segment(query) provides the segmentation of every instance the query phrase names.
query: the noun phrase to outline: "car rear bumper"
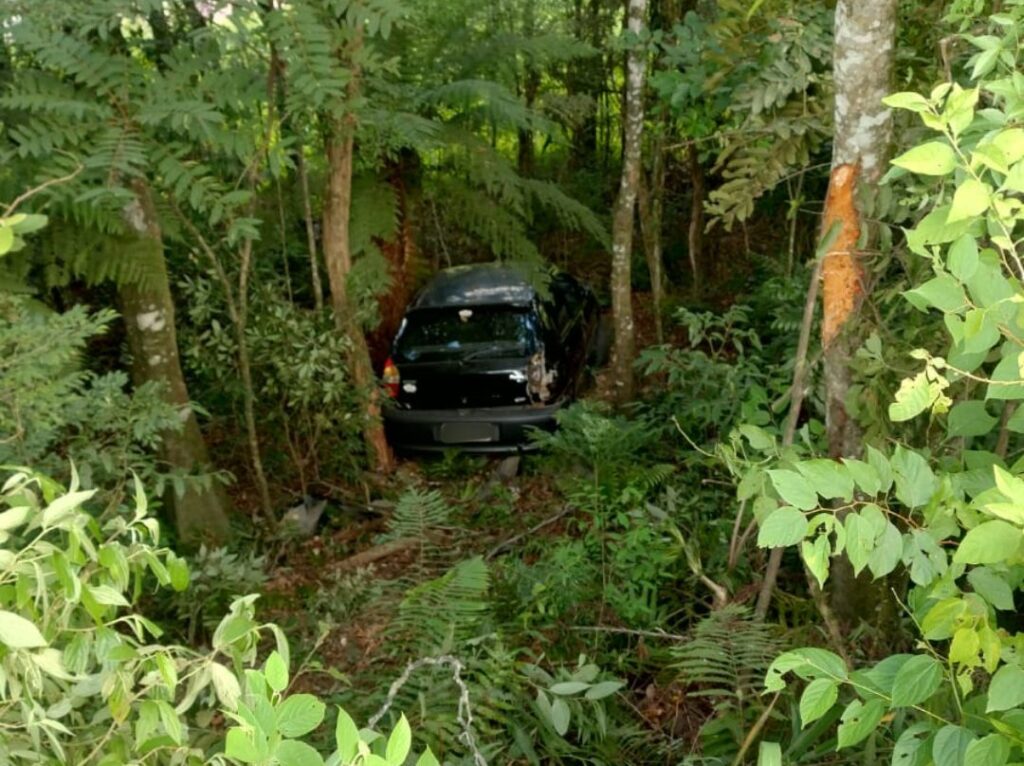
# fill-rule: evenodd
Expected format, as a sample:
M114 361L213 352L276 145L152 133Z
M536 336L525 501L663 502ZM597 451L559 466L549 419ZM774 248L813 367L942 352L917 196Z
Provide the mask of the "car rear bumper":
M403 409L387 404L383 411L386 434L390 444L398 450L436 452L452 449L482 453L507 453L533 449L529 436L531 427L554 431L557 413L565 404L561 400L549 405L429 410Z

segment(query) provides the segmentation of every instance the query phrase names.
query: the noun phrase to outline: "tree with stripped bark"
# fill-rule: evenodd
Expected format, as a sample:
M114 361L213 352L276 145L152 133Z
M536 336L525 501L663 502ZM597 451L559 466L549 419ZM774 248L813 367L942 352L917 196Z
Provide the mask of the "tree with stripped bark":
M632 256L634 225L641 170L641 157L644 111L643 101L646 81L647 55L643 44L648 0L629 0L627 26L630 47L627 56L624 102L624 136L621 179L613 217L611 290L614 328L613 367L617 398L621 401L631 400L634 390L634 362L636 345L632 297Z
M888 164L892 126L891 111L882 101L890 91L895 43L897 4L895 0L841 0L836 7L833 63L835 92L833 158L821 229L830 243L823 256L821 289L823 312L821 331L824 370L826 427L829 455L834 458L858 458L863 449L861 431L847 409L853 352L860 346L858 315L866 294L864 257L876 239L862 210L878 192L878 184ZM878 590L866 577L858 581L848 561L835 568L831 601L839 619L849 624L866 618L889 600L877 598Z

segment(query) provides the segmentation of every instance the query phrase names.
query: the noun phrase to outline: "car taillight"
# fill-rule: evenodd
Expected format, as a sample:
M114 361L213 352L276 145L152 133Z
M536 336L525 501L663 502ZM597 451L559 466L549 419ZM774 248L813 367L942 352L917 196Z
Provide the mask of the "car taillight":
M389 397L394 398L398 396L400 381L400 375L399 370L391 358L388 358L383 368L382 381Z

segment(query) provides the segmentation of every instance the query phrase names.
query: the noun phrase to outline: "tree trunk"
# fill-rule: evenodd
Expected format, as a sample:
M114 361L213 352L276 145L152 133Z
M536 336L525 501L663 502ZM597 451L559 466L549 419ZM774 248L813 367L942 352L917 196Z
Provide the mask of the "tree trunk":
M662 315L664 298L663 244L662 231L665 175L664 132L660 132L652 143L650 182L644 184L642 176L638 192L638 205L641 231L651 284L652 308L654 315L656 338L659 344L664 342L663 319Z
M701 272L700 265L703 259L704 208L705 180L696 145L691 143L687 149L687 154L691 183L691 192L690 215L688 230L688 256L691 273L691 285L693 296L699 296L701 288Z
M886 166L891 140L891 115L881 100L890 90L896 19L896 0L838 0L835 14L834 71L835 92L834 133L832 168L821 228L825 236L835 237L823 259L822 276L823 321L822 334L826 396L826 426L830 455L835 458L859 456L862 448L862 433L845 408L851 380L850 361L859 340L853 332L865 291L861 246L872 239L870 229L863 225L859 204L877 193L877 184ZM832 600L837 617L849 626L862 619L878 625L879 608L890 600L866 578L856 578L844 557L834 569Z
M191 405L179 358L175 326L175 313L163 251L163 241L150 190L143 182L135 182L136 199L125 208L124 217L130 229L152 246L155 269L142 284L119 285L119 297L132 357L132 373L136 385L154 381L163 384L165 399L177 409L183 424L182 430L163 434L160 456L170 469L190 474L207 471L209 467L208 452ZM202 488L197 481L188 481L183 495L168 492L168 501L179 537L186 542L224 542L230 535L227 506L223 493L214 483Z
M327 140L328 184L324 208L323 249L336 328L348 339L348 365L355 387L367 397L366 423L364 438L372 468L382 472L391 472L393 460L384 433L380 415L379 391L373 371L365 336L359 323L347 292L347 278L352 266L350 243L350 222L354 145L352 120L346 118L335 122Z
M612 266L611 288L614 329L613 373L618 386L617 399L627 401L632 398L634 387L633 363L635 354L635 332L632 306L631 269L634 217L640 173L643 120L643 102L647 56L641 45L637 45L628 53L626 70L624 144L621 182L613 217ZM647 0L629 0L628 13L628 29L636 38L643 32Z

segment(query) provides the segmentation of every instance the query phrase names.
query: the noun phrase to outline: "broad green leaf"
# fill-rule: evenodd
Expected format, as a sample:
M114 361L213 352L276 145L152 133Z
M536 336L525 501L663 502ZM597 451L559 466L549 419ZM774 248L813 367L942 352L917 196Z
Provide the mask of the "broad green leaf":
M210 666L211 679L218 699L224 707L230 711L234 711L241 696L241 688L235 675L225 666L214 661Z
M827 535L820 535L812 541L806 540L801 544L801 553L804 561L808 568L823 588L828 577L831 551Z
M986 709L987 713L1004 711L1016 708L1024 704L1024 671L1019 666L1012 664L1005 664L993 676L989 686Z
M316 750L306 743L294 740L286 739L280 742L275 752L275 756L280 766L324 766L324 760Z
M891 464L895 476L896 496L903 504L912 509L925 505L934 493L938 485L938 481L924 457L917 452L905 449L901 446L897 446L892 457Z
M892 523L887 522L886 528L882 535L876 542L875 547L868 559L868 567L875 578L880 578L894 571L902 558L903 542L902 533Z
M402 766L411 748L411 729L405 716L403 713L388 739L385 752L385 759L393 766Z
M930 408L935 400L935 391L923 372L912 377L903 379L895 395L894 402L889 405L888 412L889 419L894 422L902 422L910 420Z
M867 565L870 554L874 547L875 537L874 531L857 512L850 512L847 516L844 523L846 531L846 553L855 575L859 575Z
M285 737L301 737L318 727L323 719L325 711L325 705L311 694L295 694L285 699L277 706L275 714L277 728Z
M1002 130L993 137L992 143L999 147L1005 157L1007 162L1012 164L1024 158L1024 130L1017 128L1011 128Z
M1012 589L1006 580L998 573L987 567L974 567L967 573L967 579L973 589L977 593L997 610L1006 611L1014 611L1015 607Z
M623 683L618 681L605 681L594 684L585 694L585 699L595 701L603 699L616 693L623 687Z
M877 472L871 465L863 461L855 459L844 458L843 462L846 466L858 488L866 495L872 496L877 495L881 488L881 482Z
M568 696L574 695L586 690L590 687L590 684L577 681L569 681L552 685L549 690L552 693L557 695Z
M885 701L878 699L872 699L866 703L856 700L850 703L843 712L837 734L837 749L841 749L858 744L876 729L886 711Z
M280 693L288 687L289 677L288 669L282 657L277 651L273 651L267 659L264 668L264 673L267 683L273 691Z
M880 483L878 492L888 492L892 486L893 480L893 469L889 459L882 453L871 445L867 446L867 462L875 471Z
M866 681L866 685L890 697L896 677L902 667L915 655L903 654L895 654L887 657L877 663L874 667L861 671L860 678Z
M984 401L971 400L957 403L950 411L947 422L947 432L950 437L968 437L981 436L989 433L998 421L996 417L987 413Z
M996 400L1013 400L1024 399L1024 377L1020 372L1021 361L1024 357L1014 346L1004 346L1004 355L993 371L986 392L986 398Z
M1005 521L999 519L985 522L967 532L954 554L954 562L966 564L994 564L1007 562L1015 557L1024 535L1021 529Z
M941 728L936 734L933 742L932 755L934 762L934 766L963 766L964 758L967 749L974 737L972 732L962 727L953 725L948 725Z
M972 667L976 664L977 657L980 650L980 638L978 632L972 627L961 627L956 630L950 643L948 654L948 659L951 663L965 665Z
M951 223L963 220L968 220L978 217L987 211L990 205L991 190L986 184L973 178L968 178L956 189L947 221Z
M759 746L757 766L783 766L782 750L779 743L773 742L762 741Z
M833 499L852 500L854 489L854 481L846 466L837 461L826 459L814 459L800 462L796 464L797 471L808 480L816 493L825 499Z
M813 487L805 478L795 471L783 469L768 471L773 485L780 496L785 502L801 510L812 510L818 507L818 497Z
M344 764L354 759L357 753L360 740L358 728L353 720L345 710L339 707L335 730L336 748Z
M14 649L22 649L44 647L48 645L35 624L17 614L8 611L0 610L0 643Z
M564 700L557 698L551 703L551 722L554 729L560 736L564 736L567 732L570 724L571 717L571 713L567 704Z
M903 109L918 113L929 111L930 107L928 100L923 96L917 93L911 92L897 92L886 97L882 100L884 104L892 108Z
M808 531L808 520L802 512L788 506L775 509L761 524L758 536L758 546L768 548L793 546L802 541Z
M969 743L964 754L963 766L1005 766L1009 758L1011 747L1010 743L1002 734L994 733Z
M441 766L440 762L437 759L432 752L429 747L428 747L417 760L415 766Z
M953 635L957 621L968 608L961 597L951 597L940 601L930 608L921 622L921 628L925 638L932 640L941 640L949 638Z
M120 591L106 585L90 586L86 585L86 590L93 599L99 604L107 606L113 606L126 607L130 605Z
M931 307L947 313L955 313L968 305L968 299L960 283L950 275L942 274L905 293L906 298L916 307L922 310Z
M945 175L951 172L956 166L956 155L952 149L947 143L939 141L933 141L916 146L908 151L892 160L892 164L916 174L935 176Z
M0 256L6 255L10 251L14 244L14 229L7 222L0 220Z
M978 267L979 257L977 243L974 237L968 234L964 234L955 241L949 248L947 263L949 270L956 279L962 282L967 282L974 274Z
M810 682L805 689L800 699L799 707L802 724L804 727L820 718L831 709L838 699L838 684L830 679L820 678Z
M253 742L251 737L243 730L236 727L228 730L225 741L225 755L241 762L253 764L259 762L262 758L260 751Z
M989 309L969 309L964 316L962 346L966 353L976 353L987 352L999 343L1001 337L997 320Z
M902 732L894 747L891 762L892 766L916 766L920 761L920 753L932 731L928 723L920 722L912 725Z
M892 706L897 707L905 707L918 705L930 698L938 689L942 683L944 670L942 665L932 657L927 655L918 655L905 662L896 675L892 689Z

